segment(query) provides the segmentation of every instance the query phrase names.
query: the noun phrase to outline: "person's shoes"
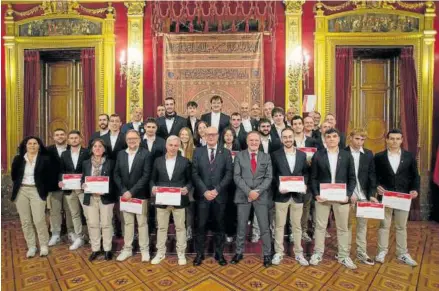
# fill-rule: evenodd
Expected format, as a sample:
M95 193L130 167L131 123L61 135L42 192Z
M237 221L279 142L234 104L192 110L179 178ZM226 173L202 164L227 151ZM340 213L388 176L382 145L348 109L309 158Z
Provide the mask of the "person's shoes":
M92 252L89 257L89 261L91 262L95 260L100 254L100 252Z
M187 264L187 260L186 259L185 254L178 254L178 265L183 266L181 265L185 265Z
M44 257L48 255L49 254L49 250L47 246L42 247L44 246L40 247L40 257Z
M418 265L416 261L407 253L408 254L404 254L397 257L398 259L399 260L410 266L414 267Z
M104 256L105 256L105 260L107 261L111 261L113 257L113 253L110 251L105 251Z
M294 242L294 236L295 235L291 234L289 236L289 242L292 243Z
M215 257L214 257L216 261L217 261L220 266L224 266L227 265L227 261L225 259L223 255L215 255Z
M260 237L256 235L253 235L251 239L252 244L253 243L257 243L259 241Z
M383 264L385 262L385 258L387 254L387 252L385 251L381 251L381 253L380 251L376 257L375 256L375 261Z
M69 248L69 250L73 251L74 250L75 250L84 245L84 242L82 238L79 237L75 239L73 243Z
M48 243L48 246L54 246L59 243L60 243L61 240L59 235L57 234L53 235L52 235Z
M74 243L74 242L76 238L76 234L71 232L69 233L68 234L68 238L70 243Z
M310 262L309 260L309 264L316 266L322 261L322 255L318 253L314 253L311 257Z
M307 261L303 255L304 254L299 254L301 255L296 255L295 258L296 261L298 261L300 265L305 266L309 266L309 262Z
M230 263L233 264L238 264L240 260L241 261L243 259L243 255L241 254L237 254L239 253L235 254Z
M374 265L374 263L373 259L372 259L365 253L357 253L357 259L362 263L369 265Z
M351 269L357 269L357 267L353 261L352 261L350 257L344 257L346 258L342 258L338 259L338 262L346 267L346 268Z
M195 260L194 258L193 265L195 266L199 266L201 265L203 260L204 260L204 255L198 254L197 253Z
M35 257L37 250L37 248L36 247L32 247L30 248L29 248L26 254L26 257L29 258Z
M277 253L273 256L272 263L274 265L279 265L283 258L283 255L279 253Z
M128 251L122 250L120 254L118 256L116 260L119 261L124 261L130 257L132 256L132 252L130 251Z
M312 240L310 236L309 237L308 233L304 232L302 234L302 239L305 243L309 243L313 241Z
M148 251L145 251L141 252L141 261L144 262L148 262L150 259L150 255Z
M264 267L268 267L272 265L272 261L271 256L264 256L264 258L263 263Z
M156 265L160 263L164 258L165 260L165 255L163 254L164 255L160 254L156 254L156 255L151 262L151 264Z

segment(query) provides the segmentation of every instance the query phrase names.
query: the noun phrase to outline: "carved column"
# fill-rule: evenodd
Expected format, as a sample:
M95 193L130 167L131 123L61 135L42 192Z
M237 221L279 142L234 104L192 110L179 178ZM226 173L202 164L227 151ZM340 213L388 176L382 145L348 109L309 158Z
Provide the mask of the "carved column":
M104 39L104 56L103 60L104 74L103 78L104 82L104 112L109 113L115 112L115 44L114 23L115 25L114 9L110 3L107 9L106 17L104 23L103 35ZM101 113L100 111L96 116Z

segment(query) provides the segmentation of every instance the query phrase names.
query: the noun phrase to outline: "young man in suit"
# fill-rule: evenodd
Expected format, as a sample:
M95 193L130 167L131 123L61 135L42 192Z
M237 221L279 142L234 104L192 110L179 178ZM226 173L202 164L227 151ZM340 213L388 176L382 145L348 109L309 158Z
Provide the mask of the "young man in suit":
M112 160L116 161L118 153L126 149L127 145L125 139L125 135L121 131L121 120L119 114L111 114L110 119L109 126L110 130L107 134L102 137L106 145L108 154L106 155Z
M178 154L181 142L179 137L175 136L169 136L166 142L166 147L167 151L166 155L160 157L155 160L151 178L149 185L154 196L157 192L157 187L176 187L181 189L181 198L179 206L156 205L157 220L158 224L157 237L157 253L151 263L158 264L165 258L166 250L166 244L168 233L169 220L171 213L173 217L176 230L176 236L177 240L176 247L179 265L186 265L187 261L185 255L186 246L185 209L189 204L188 192L192 190L191 168L191 164L189 160Z
M375 155L375 165L377 177L378 191L378 195L383 195L385 191L393 191L405 193L410 193L412 200L418 196L420 184L420 179L417 168L417 162L415 156L411 153L401 148L403 137L402 131L398 129L393 129L387 133L386 140L387 148L388 149ZM397 258L406 264L412 266L417 266L417 262L409 255L407 248L407 222L410 211L407 211L386 207L385 212L385 219L381 221L380 227L378 231L378 254L375 259L377 262L384 263L388 248L389 234L391 225L392 215L394 215L395 230L396 234L396 254Z
M218 140L219 138L218 129L214 127L209 127L206 129L207 145L196 149L194 153L192 163L193 163L192 170L193 182L195 186L195 198L197 202L198 218L197 234L195 247L197 254L193 264L198 267L204 259L205 242L206 238L205 234L205 230L209 217L213 218L215 222L215 260L222 266L226 265L227 263L223 255L225 236L224 215L227 201L229 185L232 180L232 159L230 151L224 148L218 146Z
M284 252L284 232L288 211L290 212L290 223L293 229L295 259L303 266L309 265L308 261L304 258L301 243L302 234L301 221L306 190L302 193L296 192L290 192L286 189L280 187L279 176L303 176L305 185L308 185L309 171L309 167L306 158L306 154L296 149L294 145L294 131L290 128L286 128L282 131L281 136L283 147L271 155L273 168L273 180L275 196L274 198L275 204L275 254L272 260L272 264L279 265L283 258Z
M165 106L163 105L158 105L156 109L157 118L164 117L165 115L166 109L165 111Z
M61 170L59 176L59 181L58 185L60 189L64 187L63 178L63 174L82 174L82 163L89 158L89 151L81 146L82 140L80 132L75 130L69 132L68 137L68 141L70 148L63 152L61 156ZM64 197L71 214L74 231L72 234L73 243L69 248L69 250L76 250L84 244L84 238L82 221L81 216L81 212L84 196L83 192L80 190L73 190L69 191L64 191Z
M230 117L227 115L221 112L223 103L223 98L217 95L213 95L210 100L211 108L211 112L209 113L204 114L201 116L201 120L206 121L209 126L217 128L219 135L221 136L224 129L230 125Z
M325 122L322 123L318 131L314 131L313 136L312 136L315 140L316 141L316 145L318 149L319 150L323 149L327 147L325 139L325 132L330 129L331 129L331 124L325 121Z
M156 120L152 118L148 118L144 124L145 133L142 139L141 146L151 153L154 160L159 157L164 155L166 153L165 140L162 138L156 135L158 127Z
M273 122L270 134L271 134L271 140L276 140L279 144L282 130L286 128L285 117L285 113L283 109L279 107L275 107L272 111L272 116Z
M363 147L365 140L367 137L367 132L362 129L353 129L349 135L349 146L344 149L349 152L350 152L354 160L356 179L356 186L353 194L351 197L351 210L349 222L349 252L351 248L352 232L352 223L355 218L356 220L356 233L357 259L364 264L374 265L374 261L367 254L367 218L356 217L356 205L357 201L363 202L366 201L379 202L374 196L376 191L376 177L373 152Z
M98 116L98 122L99 128L100 130L93 133L90 138L89 141L88 147L90 150L91 146L91 145L94 139L99 138L105 135L109 132L109 122L110 118L108 114L103 113Z
M252 118L250 115L250 111L249 104L248 102L242 102L240 106L240 113L242 120L242 124L244 128L244 129L247 133L254 130L257 130L257 120Z
M234 160L234 181L236 185L236 189L234 202L237 204L238 212L238 222L236 244L236 253L231 261L232 264L236 264L243 259L244 247L247 225L251 208L253 206L259 224L261 237L263 242L263 255L264 257L263 264L266 268L271 265L271 241L268 210L272 197L270 189L273 176L272 165L270 155L259 150L261 139L260 132L252 131L247 136L248 150L241 151L236 156Z
M141 137L144 135L144 128L142 120L143 116L143 112L141 107L135 107L132 111L131 116L132 114L132 117L131 122L127 123L122 126L121 131L124 135L128 130L133 129L137 131L138 131Z
M263 118L265 118L269 120L271 125L272 124L274 123L274 122L272 118L272 112L275 107L274 103L269 101L265 103L264 102L263 111Z
M325 122L328 122L331 126L331 128L336 128L336 120L335 115L331 114L333 113L329 113L326 115ZM344 149L346 145L346 137L344 133L342 132L340 132L340 145L339 145L341 149Z
M124 245L123 249L117 258L117 261L123 261L132 256L132 245L134 237L134 230L135 220L137 220L141 258L142 262L146 262L150 260L149 247L149 238L147 216L147 206L150 195L148 184L150 178L152 165L152 158L150 153L140 146L140 136L138 132L134 130L129 130L126 135L126 141L129 147L118 154L114 171L114 181L119 193L119 196L125 199L130 199L135 198L143 200L143 205L144 213L140 214L136 214L124 211L123 213L124 221Z
M234 139L237 139L242 150L246 149L247 147L246 139L247 133L241 121L241 117L240 113L236 112L231 115L231 125L234 130L236 135Z
M182 128L187 126L187 120L176 113L175 108L175 99L171 97L167 97L165 100L165 116L157 118L157 122L158 128L157 135L165 140L171 135L175 135L178 136L181 129Z
M311 166L311 189L316 201L315 205L316 211L315 245L314 252L310 260L310 265L317 265L322 261L325 245L325 235L329 214L332 207L333 209L337 227L338 255L337 254L338 262L350 269L356 269L357 267L349 257L349 240L348 223L350 207L349 202L354 190L356 186L355 165L352 156L344 150L339 148L339 144L340 136L338 131L332 128L325 132L325 141L327 148L321 150L314 154ZM320 183L342 183L346 184L346 196L345 201L339 202L329 202L320 196Z
M192 134L193 135L196 130L196 124L198 123L199 119L197 118L198 110L198 104L194 101L189 101L186 106L187 110L187 116L188 114L187 120L187 124L186 126L191 130Z

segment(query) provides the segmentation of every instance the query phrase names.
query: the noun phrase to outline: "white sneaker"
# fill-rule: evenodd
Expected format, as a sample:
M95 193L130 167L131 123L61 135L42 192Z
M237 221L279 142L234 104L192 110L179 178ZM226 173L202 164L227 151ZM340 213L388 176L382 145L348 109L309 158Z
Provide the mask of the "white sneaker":
M303 232L302 235L302 240L307 243L313 242L312 241L311 237L309 237L309 235L305 232Z
M28 249L26 256L27 258L31 258L35 256L37 251L37 248L36 247L32 247Z
M365 253L357 253L357 259L361 262L368 265L374 265L374 263L373 259L372 259Z
M273 256L272 263L274 265L279 265L283 258L283 255L279 253L277 253Z
M68 238L70 242L70 243L74 243L74 241L75 241L77 237L75 233L70 233L72 232L68 233Z
M385 251L381 251L381 253L380 251L376 257L375 256L375 261L380 263L384 263L385 259L385 257L387 254L387 252Z
M49 241L48 244L48 246L54 246L60 242L61 241L60 236L56 234L57 235L52 235L52 236Z
M257 243L259 240L259 236L253 235L251 239L252 244L253 243Z
M305 266L309 266L309 262L304 258L303 254L299 254L301 255L296 255L295 258L296 261L298 261L300 265Z
M126 251L122 250L120 254L118 256L116 260L119 261L124 261L130 257L132 256L132 252L130 251Z
M289 236L289 242L292 243L294 242L294 236L295 235L291 234Z
M410 266L414 267L418 265L416 261L407 253L402 255L401 255L397 257L398 259L399 260L400 260L406 264Z
M142 262L146 262L150 261L150 256L149 252L145 251L146 252L141 252L141 260Z
M151 264L155 265L160 263L164 258L165 260L165 255L157 254L151 262Z
M345 257L347 258L338 259L338 262L343 265L349 269L357 269L357 267L351 259L350 257Z
M84 242L82 238L79 237L75 239L73 243L68 249L72 251L77 249L84 245Z
M181 265L186 265L187 263L187 262L186 258L184 254L182 254L180 255L179 253L178 258L178 265L183 266Z
M40 257L44 257L48 255L49 254L49 250L48 247L40 247Z
M309 264L316 266L322 261L322 255L318 253L314 253L311 257L310 262L309 260Z

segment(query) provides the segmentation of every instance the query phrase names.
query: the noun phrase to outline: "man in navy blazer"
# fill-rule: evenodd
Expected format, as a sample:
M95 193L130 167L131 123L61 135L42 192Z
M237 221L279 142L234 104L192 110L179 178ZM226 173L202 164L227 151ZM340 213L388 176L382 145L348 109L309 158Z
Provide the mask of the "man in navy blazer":
M227 115L221 112L223 103L223 100L221 96L215 95L213 96L212 96L210 100L211 108L211 112L209 113L204 114L201 116L201 120L205 121L208 125L217 128L219 135L221 136L224 129L230 125L230 117Z

